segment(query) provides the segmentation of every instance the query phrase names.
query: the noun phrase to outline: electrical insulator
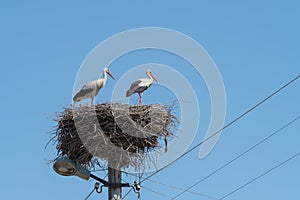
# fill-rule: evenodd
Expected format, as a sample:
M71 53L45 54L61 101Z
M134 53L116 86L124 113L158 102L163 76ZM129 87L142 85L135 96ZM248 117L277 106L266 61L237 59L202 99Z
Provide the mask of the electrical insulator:
M139 191L140 191L141 187L140 188L140 184L139 184L135 181L134 180L134 185L136 190Z

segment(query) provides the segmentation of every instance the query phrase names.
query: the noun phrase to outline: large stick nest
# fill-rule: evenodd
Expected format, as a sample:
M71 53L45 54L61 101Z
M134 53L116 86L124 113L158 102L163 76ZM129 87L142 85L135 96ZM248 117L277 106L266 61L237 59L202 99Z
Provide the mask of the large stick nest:
M104 103L93 106L87 106L71 108L66 108L58 116L55 120L57 123L57 127L55 131L55 138L57 153L57 159L63 156L67 156L75 162L88 167L103 166L101 163L109 163L120 168L125 167L132 166L136 167L144 163L144 155L148 152L159 149L162 143L165 143L165 149L167 144L167 138L173 135L172 131L177 125L177 120L171 113L171 107L157 104L147 105L131 106L127 104L113 103Z

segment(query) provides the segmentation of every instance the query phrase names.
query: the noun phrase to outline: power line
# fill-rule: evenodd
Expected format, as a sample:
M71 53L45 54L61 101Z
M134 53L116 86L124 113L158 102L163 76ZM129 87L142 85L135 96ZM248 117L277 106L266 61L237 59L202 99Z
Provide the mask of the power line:
M148 180L159 184L170 188L173 189L184 191L198 196L200 197L204 197L210 199L218 200L218 198L214 197L204 194L192 191L189 190L185 191L186 189L181 187L175 186L160 182L155 181L151 179L148 179Z
M140 186L143 188L151 192L159 195L168 199L171 197L169 196L164 194L151 189L144 186Z
M239 120L252 111L271 98L278 93L291 84L295 81L300 77L300 75L299 75L294 78L281 87L270 95L265 98L239 116L230 122L210 136L191 148L169 164L161 168L150 175L142 180L141 183L145 181L149 178L153 176L171 165L186 155L191 152L198 147L209 140L213 137Z
M154 183L161 184L159 185L165 186L171 189L179 190L183 191L186 189L184 188L168 184L161 182L155 181L157 180L148 179L148 181L150 181ZM210 199L218 200L218 198L214 197L204 194L188 190L186 192L196 195L200 197L204 197Z
M88 200L91 195L92 195L94 191L97 191L99 194L98 190L100 185L98 182L96 182L93 189L87 196L84 200Z
M123 199L124 200L133 189L132 187L124 196Z
M172 189L183 191L186 189L181 187L180 187L165 183L155 180L151 179L147 179L147 180L157 184L160 184L161 185L169 188ZM214 197L204 194L193 191L188 190L187 192L186 190L186 192L196 195L200 197L204 197L210 199L218 200L218 198ZM132 173L127 173L127 174L132 176L134 177L138 177L138 176Z
M295 158L300 155L300 152L296 154L284 161L275 166L263 173L256 177L244 184L238 187L234 190L228 193L219 199L222 200L233 194L238 191L250 184L254 182L259 179L268 174L274 170L282 166Z
M95 190L94 188L86 197L84 200L88 200L91 195L92 195Z
M252 146L245 151L240 154L228 162L224 164L220 167L215 170L203 178L187 188L183 191L172 198L173 199L175 199L191 189L197 185L204 181L218 172L229 165L243 156L252 150L265 142L280 132L294 123L298 120L300 119L300 116L297 117L285 124L281 127L269 135Z
M152 182L155 183L156 183L169 188L177 190L181 190L182 191L186 189L184 188L172 185L166 183L160 182L156 180L150 179L147 180ZM204 198L215 200L219 200L218 198L204 194L193 191L186 191L192 194L196 195L200 198L201 196L201 198L206 197ZM131 188L123 197L124 200L133 189ZM154 191L150 189L145 187L146 186L140 186L145 189L153 192ZM136 175L131 173L127 173L127 174L132 176L135 177L139 177ZM122 179L125 183L126 181ZM168 198L170 198L169 196ZM165 196L166 198L166 195Z

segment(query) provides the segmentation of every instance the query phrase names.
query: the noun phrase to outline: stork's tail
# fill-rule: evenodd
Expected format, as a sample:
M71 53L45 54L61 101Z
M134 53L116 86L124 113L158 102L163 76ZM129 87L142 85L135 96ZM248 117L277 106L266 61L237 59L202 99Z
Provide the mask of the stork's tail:
M80 96L78 92L73 98L73 101L76 102L80 101L80 99L81 101Z
M126 97L128 97L132 95L132 92L129 90L127 90L126 93Z

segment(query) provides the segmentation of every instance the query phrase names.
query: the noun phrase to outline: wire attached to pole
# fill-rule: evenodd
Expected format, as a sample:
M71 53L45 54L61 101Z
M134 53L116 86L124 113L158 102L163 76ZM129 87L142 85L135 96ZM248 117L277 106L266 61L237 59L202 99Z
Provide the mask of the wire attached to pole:
M95 190L97 193L101 193L102 191L102 186L100 187L100 191L99 189L100 183L96 182L93 189L87 196L84 200L88 200L88 199L94 192Z

